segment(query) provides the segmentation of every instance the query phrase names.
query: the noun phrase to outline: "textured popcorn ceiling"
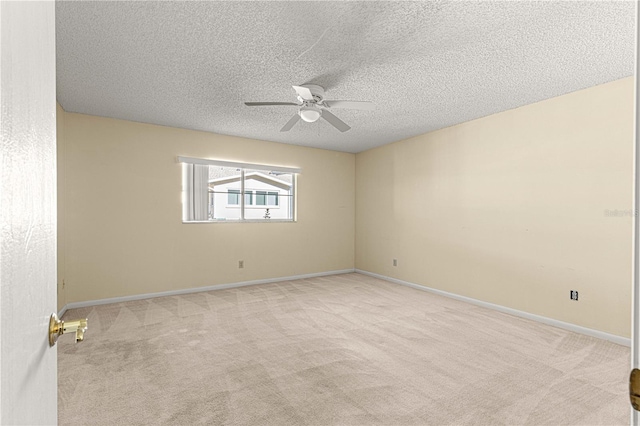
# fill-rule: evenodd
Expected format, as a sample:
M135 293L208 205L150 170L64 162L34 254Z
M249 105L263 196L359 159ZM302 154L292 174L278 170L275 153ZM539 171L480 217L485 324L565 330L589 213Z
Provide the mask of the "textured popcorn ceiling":
M634 2L558 2L445 2L57 2L57 100L68 111L349 152L359 151L634 74ZM328 99L367 100L376 103L376 111L331 110L353 128L342 134L322 119L315 123L299 122L288 134L278 131L296 111L295 106L245 107L244 101L296 101L291 84L315 83L325 87Z

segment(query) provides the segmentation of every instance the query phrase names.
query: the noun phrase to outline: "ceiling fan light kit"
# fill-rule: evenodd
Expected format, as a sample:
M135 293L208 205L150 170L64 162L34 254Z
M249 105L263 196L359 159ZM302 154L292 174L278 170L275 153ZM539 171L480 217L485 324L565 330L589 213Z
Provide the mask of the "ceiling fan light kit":
M317 107L305 106L300 108L299 113L300 117L305 121L310 123L316 121L320 118L321 114L321 110Z
M293 105L299 108L298 112L285 124L280 131L284 132L288 131L302 118L303 121L311 123L316 121L322 117L326 121L337 129L342 132L348 131L351 127L345 123L328 110L330 108L338 108L374 111L374 104L366 101L324 100L324 88L318 85L310 84L305 84L300 86L292 86L297 94L297 99L299 103L283 102L245 102L245 106L288 106Z

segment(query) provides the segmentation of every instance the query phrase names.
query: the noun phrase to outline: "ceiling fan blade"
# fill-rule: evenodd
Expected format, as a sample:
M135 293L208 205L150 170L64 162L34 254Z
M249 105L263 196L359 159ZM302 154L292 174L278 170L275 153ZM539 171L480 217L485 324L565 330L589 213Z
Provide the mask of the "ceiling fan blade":
M349 126L337 117L327 110L322 110L321 116L327 121L341 132L349 131L351 127Z
M292 86L297 93L301 98L305 100L312 101L314 100L313 95L309 88L301 86Z
M322 102L326 106L332 108L339 108L359 110L375 110L375 104L371 102L367 101L358 101L336 100L326 100Z
M299 121L300 117L298 113L296 113L281 129L280 131L282 132L286 132L288 131Z
M247 106L263 106L282 105L290 105L299 106L298 104L290 102L245 102L244 104Z

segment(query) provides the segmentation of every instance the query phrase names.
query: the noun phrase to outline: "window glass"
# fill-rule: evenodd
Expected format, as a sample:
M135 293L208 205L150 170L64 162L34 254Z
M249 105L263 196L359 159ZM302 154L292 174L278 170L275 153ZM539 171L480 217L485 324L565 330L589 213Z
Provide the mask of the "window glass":
M277 180L278 184L267 192L266 203L270 211L272 219L276 217L288 217L293 219L294 215L294 202L295 180L295 174L276 172L271 172L270 175L274 180Z
M245 191L253 191L253 205L245 204L244 218L248 220L293 220L293 208L294 174L274 171L254 169L245 169L244 172Z
M210 203L210 209L209 220L241 220L241 181L242 169L234 167L206 166L208 169L208 189L213 195L213 203Z

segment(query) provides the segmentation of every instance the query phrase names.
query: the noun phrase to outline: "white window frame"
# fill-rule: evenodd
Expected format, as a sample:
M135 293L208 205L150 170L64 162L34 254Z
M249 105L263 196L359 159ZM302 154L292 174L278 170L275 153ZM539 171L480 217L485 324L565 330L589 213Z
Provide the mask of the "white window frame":
M240 182L241 180L240 199L240 204L241 218L238 220L230 220L182 221L186 224L201 223L227 223L250 222L264 223L267 222L297 222L297 209L295 208L297 203L297 177L301 172L300 168L238 162L213 159L206 159L181 156L177 156L177 163L183 163L219 166L233 168L239 168L241 173ZM290 214L290 219L245 219L245 169L270 172L275 171L285 173L292 174L291 197L289 204ZM278 194L279 202L281 202L281 195ZM270 206L261 206L259 207L270 208ZM253 196L255 202L255 189ZM271 207L278 208L280 205Z

